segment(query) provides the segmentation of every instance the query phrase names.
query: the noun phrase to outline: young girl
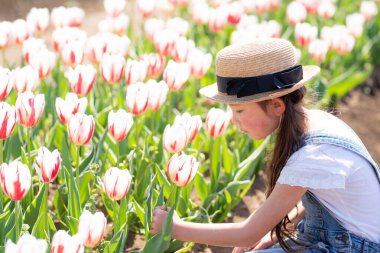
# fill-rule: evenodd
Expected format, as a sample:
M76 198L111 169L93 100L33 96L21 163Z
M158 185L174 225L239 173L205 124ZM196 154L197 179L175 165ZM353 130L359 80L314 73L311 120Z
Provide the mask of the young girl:
M261 39L250 43L229 46L218 52L216 60L217 83L201 89L200 93L209 99L228 104L232 110L234 123L253 140L262 139L273 133L276 135L276 142L268 168L268 188L266 201L242 223L202 224L182 221L178 216L174 215L172 237L179 240L219 246L234 247L233 253L249 251L260 252L380 252L380 170L358 137L349 126L337 118L323 111L306 109L301 103L306 92L305 83L320 72L318 66L298 66L294 48L288 41L281 39ZM160 233L167 212L157 207L154 213L151 229L151 233Z

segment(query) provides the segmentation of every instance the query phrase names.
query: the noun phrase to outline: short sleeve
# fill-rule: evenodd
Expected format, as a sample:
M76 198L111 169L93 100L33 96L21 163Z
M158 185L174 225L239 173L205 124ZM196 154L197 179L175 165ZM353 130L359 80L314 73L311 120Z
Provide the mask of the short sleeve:
M341 159L338 157L344 157L344 154L339 155L339 153L346 152L351 152L343 148L327 144L316 144L314 145L306 145L296 152L291 156L283 169L277 182L277 183L304 187L312 189L344 189L345 187L346 181L350 173L350 160Z

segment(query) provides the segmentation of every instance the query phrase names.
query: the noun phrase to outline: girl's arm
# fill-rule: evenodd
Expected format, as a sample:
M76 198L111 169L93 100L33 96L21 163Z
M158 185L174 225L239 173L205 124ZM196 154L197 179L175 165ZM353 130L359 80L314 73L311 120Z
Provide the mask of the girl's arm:
M307 189L302 187L277 184L269 197L256 212L250 215L244 222L236 223L205 224L182 221L176 217L173 222L173 228L172 237L178 240L218 246L232 247L237 246L247 247L258 241L276 225L299 201ZM155 209L151 232L158 233L161 231L162 225L167 213L159 209Z

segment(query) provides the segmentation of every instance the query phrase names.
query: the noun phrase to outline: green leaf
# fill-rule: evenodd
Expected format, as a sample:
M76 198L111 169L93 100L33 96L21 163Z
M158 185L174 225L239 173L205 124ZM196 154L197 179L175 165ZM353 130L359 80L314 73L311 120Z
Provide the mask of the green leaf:
M49 224L46 223L46 213L42 212L41 212L38 217L33 227L32 231L32 235L36 237L37 238L44 238L50 240L50 238L48 229L49 228L45 226Z
M215 191L217 189L220 171L221 163L221 150L220 139L223 137L216 137L215 140L211 139L213 142L211 154L210 176L211 176L210 188L211 192Z
M95 176L92 171L85 171L85 172L80 174L79 179L80 184L79 187L79 191L80 203L81 207L84 207L89 197L91 192L91 188L95 179Z
M67 216L66 219L67 224L72 235L76 234L78 231L78 227L79 219L76 218L71 216Z
M125 224L118 233L116 233L105 248L104 253L123 253L123 252L125 245L127 236L127 232L125 228L126 226L126 224Z
M9 218L10 214L10 210L7 210L0 214L0 245L4 245L5 243L4 239L5 233L6 232L5 227L6 223Z
M81 213L81 211L80 200L77 186L72 172L70 174L69 169L68 169L64 167L66 182L68 193L68 215L78 219Z
M48 190L46 186L46 184L42 184L42 186L39 191L38 194L27 208L27 209L24 214L24 219L25 223L29 225L32 229L33 228L35 223L36 223L39 216L41 212L46 212L47 210L47 201L45 195L45 191Z
M194 179L194 186L201 200L204 201L209 194L208 184L204 177L205 176L198 171Z
M145 212L144 210L138 202L133 197L133 202L135 207L136 213L142 224L145 224Z

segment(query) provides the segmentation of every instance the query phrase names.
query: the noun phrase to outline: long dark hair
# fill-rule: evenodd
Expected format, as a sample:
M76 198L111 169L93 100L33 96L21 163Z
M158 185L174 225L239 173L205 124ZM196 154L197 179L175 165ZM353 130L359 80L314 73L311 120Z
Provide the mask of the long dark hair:
M274 148L272 152L271 160L269 162L267 171L268 185L266 196L267 198L272 192L283 168L292 154L294 145L300 141L306 130L306 116L303 109L303 99L306 93L306 88L303 87L282 97L281 98L285 104L286 108L281 120L277 134ZM281 247L287 252L293 252L290 246L286 244L285 239L289 238L293 243L300 244L292 240L293 232L289 230L288 226L291 222L287 214L271 231L271 235L275 234ZM265 107L265 103L260 106Z

